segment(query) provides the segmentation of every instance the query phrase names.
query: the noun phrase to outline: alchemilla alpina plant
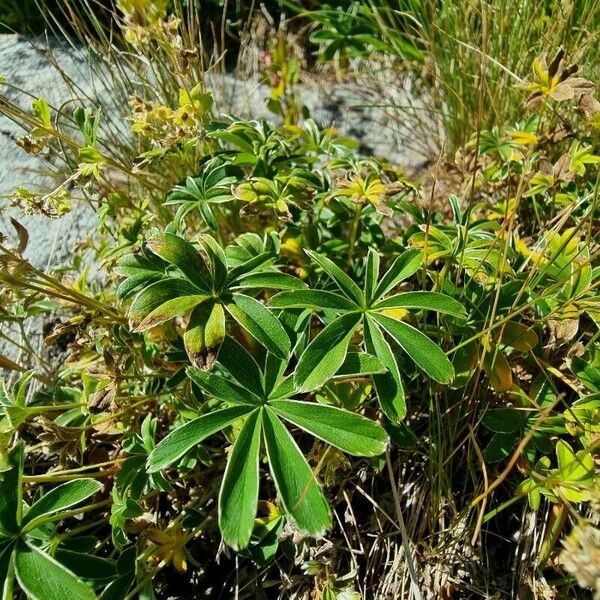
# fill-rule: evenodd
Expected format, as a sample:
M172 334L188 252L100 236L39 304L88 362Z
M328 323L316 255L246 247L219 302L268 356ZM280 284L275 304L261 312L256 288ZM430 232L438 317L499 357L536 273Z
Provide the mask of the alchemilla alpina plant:
M587 64L575 65L572 44L534 60L530 75L517 75L494 59L506 22L501 7L483 7L467 28L476 27L477 41L446 33L474 51L481 97L460 101L473 86L473 59L457 55L468 70L451 73L434 42L429 6L411 3L396 10L377 2L311 7L288 1L280 3L299 14L289 22L278 8L279 25L243 3L182 2L122 0L103 8L84 0L68 0L49 22L90 50L89 71L112 97L94 102L84 96L56 107L38 93L29 112L11 101L14 81L0 79L11 93L0 97L0 112L26 129L17 145L49 162L57 176L47 190L30 183L9 194L12 205L47 218L59 218L85 201L97 214L97 231L75 249L69 264L41 270L26 258L32 232L13 218L14 236L0 236L0 366L5 376L0 387L0 586L2 599L327 598L475 597L483 589L495 597L580 597L576 582L589 586L596 568L591 558L583 574L560 548L582 547L593 558L600 420L599 104ZM442 117L452 151L412 178L395 166L402 156L366 157L356 143L313 119L297 93L306 69L329 85L334 77L363 81L399 70L448 108L457 98L461 109ZM243 62L264 31L269 40L256 57L272 120L228 114L208 84L234 57ZM519 19L555 38L557 2L546 3L544 16L525 1ZM449 2L440 2L435 23L463 31ZM510 88L510 106L491 106L484 94ZM595 17L594 2L584 2L580 13ZM207 51L208 34L214 35L214 53ZM465 118L475 100L480 112ZM391 109L388 97L372 101ZM519 117L502 124L499 114ZM565 19L572 8L559 3Z

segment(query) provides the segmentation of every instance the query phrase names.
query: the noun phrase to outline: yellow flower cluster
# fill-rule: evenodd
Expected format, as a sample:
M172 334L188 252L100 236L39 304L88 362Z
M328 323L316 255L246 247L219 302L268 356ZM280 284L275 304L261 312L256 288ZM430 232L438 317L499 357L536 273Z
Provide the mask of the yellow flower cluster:
M165 147L178 140L186 138L199 127L209 114L212 106L212 96L208 93L203 92L200 83L190 90L180 90L178 107L174 109L157 103L143 101L140 97L135 97L132 102L133 106L132 131L152 140L160 146Z

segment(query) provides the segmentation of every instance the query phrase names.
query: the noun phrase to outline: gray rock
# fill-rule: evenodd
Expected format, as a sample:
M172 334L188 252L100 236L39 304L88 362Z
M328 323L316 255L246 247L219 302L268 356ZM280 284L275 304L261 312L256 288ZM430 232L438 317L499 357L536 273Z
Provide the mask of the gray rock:
M52 219L39 215L24 215L19 210L10 207L6 195L11 194L17 185L32 190L49 190L60 184L52 174L51 165L38 156L28 154L15 144L15 140L25 133L20 127L3 114L0 106L0 231L11 237L15 236L9 217L14 217L29 231L30 239L25 255L36 267L45 268L61 263L68 258L74 245L87 233L93 229L96 221L93 211L87 204L80 206L60 219ZM71 96L68 86L49 63L49 53L35 48L25 40L13 35L0 35L0 74L15 87L1 86L0 91L0 101L3 96L25 110L31 110L32 100L38 96L44 96L52 106L59 106ZM55 57L66 71L72 73L83 65L71 52L54 52Z

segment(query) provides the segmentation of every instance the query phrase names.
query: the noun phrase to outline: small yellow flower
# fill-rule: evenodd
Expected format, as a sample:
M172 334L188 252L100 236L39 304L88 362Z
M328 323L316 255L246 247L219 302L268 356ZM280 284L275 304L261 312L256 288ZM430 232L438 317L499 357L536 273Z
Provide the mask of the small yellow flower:
M347 197L353 202L359 204L371 204L376 211L387 216L392 216L392 210L384 203L387 193L386 187L378 178L368 175L365 179L358 175L349 180L342 181L338 190L332 193L332 197Z
M181 528L178 523L165 531L155 528L150 528L146 530L145 534L148 539L156 545L152 555L154 559L167 565L171 563L177 571L183 574L187 569L187 551L185 547L188 537Z
M410 313L406 309L400 308L389 308L380 312L385 315L397 320L402 320Z
M518 145L523 146L536 145L538 142L537 136L533 132L515 130L510 134L513 142Z

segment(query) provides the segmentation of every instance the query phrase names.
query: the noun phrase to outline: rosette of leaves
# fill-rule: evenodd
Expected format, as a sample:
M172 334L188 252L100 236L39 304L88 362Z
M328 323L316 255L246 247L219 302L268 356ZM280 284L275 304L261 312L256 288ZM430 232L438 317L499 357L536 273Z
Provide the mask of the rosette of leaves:
M286 513L302 531L315 536L320 535L331 525L330 509L311 468L288 429L284 425L284 421L304 430L330 445L351 455L372 457L383 453L387 443L387 435L379 425L363 416L338 408L298 399L301 394L287 360L268 353L263 370L247 350L232 338L227 336L219 351L217 370L209 372L194 368L188 368L188 375L206 394L221 401L224 407L203 415L174 430L155 447L148 458L147 469L152 473L164 468L178 460L200 442L231 425L242 422L228 460L219 495L219 524L225 543L236 549L245 548L250 541L256 518L259 489L259 470L262 440L272 477ZM330 377L349 378L384 372L385 367L377 358L363 353L349 353Z
M176 186L167 196L165 204L170 205L180 205L173 222L180 223L187 214L194 210L198 210L206 224L214 231L219 227L214 211L215 206L235 200L232 194L232 187L236 182L241 172L240 168L236 168L220 157L215 157L205 162L199 175L192 177L187 177L184 183Z
M501 227L499 223L487 220L471 221L469 211L462 212L457 196L450 196L449 201L453 214L453 222L447 225L419 225L419 230L412 234L409 239L410 246L423 250L429 263L440 259L465 271L470 278L483 283L492 282L502 273L513 275L513 269L498 244L498 237ZM515 253L510 248L508 259Z
M225 154L230 155L232 164L242 166L250 170L250 175L270 179L286 167L296 145L293 136L286 135L282 130L274 127L271 123L255 121L233 120L229 122L220 122L214 121L207 126L207 136L219 140L226 146ZM299 163L303 157L295 156Z
M56 523L78 512L77 506L89 499L101 489L102 485L95 480L86 478L72 480L50 490L28 507L22 498L23 460L23 445L17 445L10 452L8 457L9 467L0 474L0 589L3 598L12 598L15 577L28 598L35 600L62 600L69 598L80 600L93 600L97 597L93 588L108 583L117 576L115 565L112 561L89 554L67 549L55 540Z
M423 256L418 250L408 250L401 254L381 278L379 273L380 255L371 249L367 255L364 284L362 289L330 259L313 251L305 251L309 256L335 284L337 292L318 289L283 291L271 298L270 305L275 308L287 309L308 308L334 315L306 348L300 357L294 377L295 386L300 391L307 392L320 388L333 376L345 361L350 341L362 326L364 348L384 364L388 372L374 375L374 383L382 410L391 421L400 421L407 411L399 366L386 336L392 339L431 378L440 383L448 383L454 378L454 370L443 350L421 331L402 320L408 310L430 310L463 319L467 316L463 305L449 296L437 292L413 291L390 294L400 283L415 273L422 266Z
M164 261L165 268L159 272L148 260L128 257L121 261L118 272L128 278L123 283L127 292L141 288L133 300L129 310L129 317L135 332L142 332L188 313L189 319L183 338L185 348L191 362L202 368L210 368L214 361L215 353L225 336L227 314L261 344L267 350L283 359L290 354L290 341L280 322L264 304L249 294L247 290L280 289L302 289L306 285L295 277L270 268L277 255L272 251L262 252L231 268L226 253L211 235L200 235L200 251L184 239L172 233L160 233L151 237L146 244L149 251Z

